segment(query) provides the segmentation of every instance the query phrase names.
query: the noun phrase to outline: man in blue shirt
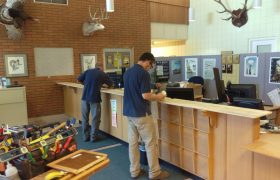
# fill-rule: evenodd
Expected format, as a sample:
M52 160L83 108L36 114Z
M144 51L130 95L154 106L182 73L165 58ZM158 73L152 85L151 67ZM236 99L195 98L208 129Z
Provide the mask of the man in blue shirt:
M158 158L158 150L157 143L156 128L151 116L150 101L160 101L164 99L165 95L161 93L157 94L151 93L150 84L150 77L148 71L152 66L155 61L154 56L150 53L143 53L136 64L125 72L124 77L124 104L123 113L128 119L128 134L129 150L130 168L131 178L137 178L144 173L142 169L141 171L140 164L140 153L138 147L139 136L145 144L145 148L147 153L147 157L149 166L149 179L163 179L169 176L168 172L164 171L161 171Z
M112 86L113 82L109 79L108 75L103 72L101 68L102 68L101 63L97 62L94 69L91 69L87 70L78 77L78 81L82 83L84 86L83 90L81 106L82 114L82 122L83 140L85 141L89 141L93 142L99 140L98 136L99 128L101 120L101 104L100 106L101 100L101 95L100 90L103 84L105 84L109 87ZM89 119L89 115L90 111L92 115L92 121L91 128L90 130Z

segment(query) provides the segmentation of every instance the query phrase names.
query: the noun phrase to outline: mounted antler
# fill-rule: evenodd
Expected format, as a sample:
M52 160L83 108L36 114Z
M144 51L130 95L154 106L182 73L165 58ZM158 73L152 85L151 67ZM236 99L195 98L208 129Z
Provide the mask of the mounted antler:
M89 20L91 21L85 22L83 24L83 34L84 36L88 36L92 35L94 31L101 30L105 29L104 25L101 24L101 21L109 18L108 14L104 9L103 11L100 7L95 11L93 16L92 17L90 5L89 7L89 14L91 19ZM96 17L96 16L99 11L99 17Z
M0 5L0 23L1 23L6 26L5 27L7 31L8 37L10 39L17 40L21 38L22 36L22 28L26 20L31 20L39 22L39 20L28 15L27 14L24 10L23 8L24 0L6 0L5 5L4 3Z
M247 9L247 1L249 0L245 0L245 1L244 5L242 9L239 9L231 11L225 7L225 5L220 1L222 0L213 0L216 2L220 4L224 9L225 10L218 13L222 13L226 12L231 14L231 16L225 19L222 20L230 20L230 19L232 20L232 24L237 27L240 27L246 24L248 20L248 18L247 11L250 9Z

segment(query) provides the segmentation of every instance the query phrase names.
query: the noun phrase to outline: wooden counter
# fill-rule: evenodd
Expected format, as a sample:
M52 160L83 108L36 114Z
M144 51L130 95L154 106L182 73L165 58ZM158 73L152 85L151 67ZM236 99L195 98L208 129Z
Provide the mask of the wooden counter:
M256 165L254 163L254 154L245 147L259 139L259 118L263 116L271 114L271 112L258 110L248 109L223 105L167 98L165 100L155 105L152 110L153 116L158 127L160 158L205 179L214 180L234 180L238 179L243 180L253 180ZM123 92L121 89L107 89L102 91L102 112L101 129L110 134L127 142L127 120L122 114ZM64 94L68 90L69 98L63 100L66 102L72 102L68 99L81 99L82 86L74 83L58 83L64 87ZM112 117L110 100L117 100L117 127L112 125ZM71 97L68 89L73 89ZM65 107L70 105L71 104L65 104Z
M218 113L222 113L239 116L251 118L257 118L271 114L271 112L269 111L255 110L253 109L243 108L232 106L223 105L217 104L213 104L201 102L184 100L177 99L165 98L164 100L159 103L170 105L178 106L188 108L193 108L202 110L206 111L210 111ZM123 89L102 89L101 92L110 94L115 95L123 96ZM83 88L83 85L79 84L66 82L61 82L63 83L57 83L57 84L69 87L76 88Z
M26 91L25 87L15 87L13 88L0 88L0 120L1 124L7 124L10 126L28 125L27 107L26 98Z
M254 180L274 180L279 179L280 175L280 170L279 172L280 164L280 134L264 134L260 136L260 139L249 145L247 147L248 150L253 152L254 154L254 169L253 174Z

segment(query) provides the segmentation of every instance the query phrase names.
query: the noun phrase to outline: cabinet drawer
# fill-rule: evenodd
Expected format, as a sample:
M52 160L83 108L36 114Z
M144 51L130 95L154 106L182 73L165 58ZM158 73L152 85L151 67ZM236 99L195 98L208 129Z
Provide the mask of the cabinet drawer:
M0 104L6 104L15 103L24 102L25 100L25 89L22 88L18 89L11 89L13 88L6 90L0 90Z
M182 168L192 173L194 173L194 153L191 151L184 149L182 151Z

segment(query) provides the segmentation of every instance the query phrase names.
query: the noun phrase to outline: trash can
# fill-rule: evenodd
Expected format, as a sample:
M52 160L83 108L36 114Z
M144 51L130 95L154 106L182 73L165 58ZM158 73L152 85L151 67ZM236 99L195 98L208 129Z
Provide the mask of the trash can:
M143 165L148 165L147 156L144 142L140 142L139 144L140 158L140 163Z

